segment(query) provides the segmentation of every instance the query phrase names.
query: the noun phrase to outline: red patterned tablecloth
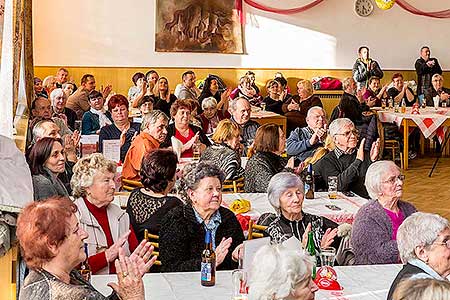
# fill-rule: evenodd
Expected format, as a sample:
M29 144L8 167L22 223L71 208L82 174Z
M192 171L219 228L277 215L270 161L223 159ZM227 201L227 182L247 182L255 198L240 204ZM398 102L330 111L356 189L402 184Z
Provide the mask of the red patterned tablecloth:
M420 109L420 114L411 114L411 108L407 108L406 113L395 113L391 110L379 110L378 115L381 122L394 123L400 127L404 118L411 119L418 127L421 131L425 138L432 138L436 136L442 144L444 137L447 130L447 127L441 125L448 119L450 119L450 108L430 108Z

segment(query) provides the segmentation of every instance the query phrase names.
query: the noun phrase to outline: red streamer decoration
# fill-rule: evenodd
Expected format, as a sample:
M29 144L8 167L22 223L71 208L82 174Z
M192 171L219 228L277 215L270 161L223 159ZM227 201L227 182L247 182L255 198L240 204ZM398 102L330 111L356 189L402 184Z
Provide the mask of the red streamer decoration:
M243 0L245 3L255 8L265 11L275 13L283 14L285 15L298 13L303 12L313 7L314 7L324 1L325 0L316 0L304 6L296 8L286 9L280 9L267 6L258 3L252 0Z
M432 12L428 12L422 11L414 7L404 0L396 0L396 4L397 4L403 9L413 14L423 16L434 18L450 18L450 9L448 9L440 11Z

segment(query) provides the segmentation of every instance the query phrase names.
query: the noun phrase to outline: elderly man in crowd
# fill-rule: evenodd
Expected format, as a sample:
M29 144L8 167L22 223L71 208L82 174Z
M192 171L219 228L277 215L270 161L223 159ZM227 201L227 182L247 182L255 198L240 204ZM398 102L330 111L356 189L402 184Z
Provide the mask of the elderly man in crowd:
M43 97L39 97L33 101L31 105L31 111L33 118L30 122L29 127L32 131L36 123L42 120L52 120L59 128L59 133L61 137L72 134L72 132L67 126L65 121L59 117L55 117L53 116L51 103L49 99Z
M58 88L62 88L62 85L67 82L68 82L69 77L69 73L68 70L62 67L63 68L58 69L58 70L55 77L56 81L56 87Z
M77 119L77 115L72 109L65 107L68 97L64 92L62 88L57 88L50 93L50 98L52 105L53 117L58 117L65 121L66 125L73 131L75 127L75 122Z
M401 103L404 99L406 106L411 106L415 103L415 98L414 93L411 88L408 87L407 84L404 84L403 75L400 73L395 73L392 78L393 86L387 91L388 95L389 96L393 98L395 102Z
M67 103L67 107L75 111L77 115L77 119L81 120L84 113L90 109L90 106L88 96L91 91L95 90L96 86L96 82L94 76L90 74L84 74L81 79L81 85L68 99ZM101 90L104 99L106 99L112 89L112 85L107 85L102 92Z
M243 154L245 157L249 146L250 147L252 145L255 138L256 132L260 125L256 121L250 120L251 114L251 107L250 102L246 99L242 97L239 97L229 101L229 110L231 114L231 120L238 125L241 129L241 144L245 146Z
M432 85L430 89L428 94L425 96L426 100L426 104L429 106L434 106L434 98L438 96L439 98L439 105L442 105L442 102L446 102L447 106L448 106L449 102L450 89L443 87L443 85L444 79L442 75L438 74L434 74L431 81Z
M430 50L428 46L422 46L420 54L420 58L417 59L415 63L415 67L417 75L418 85L417 91L417 95L426 95L430 92L431 86L431 77L435 74L442 74L442 70L436 58L430 58Z
M369 108L365 102L363 98L363 91L357 91L356 81L351 77L347 77L342 80L344 93L341 98L340 102L338 106L339 111L339 115L335 117L344 117L349 119L357 126L363 123L362 117L364 112L369 110Z
M306 127L298 128L292 131L287 141L286 151L289 156L294 156L298 162L304 161L306 158L311 157L318 148L324 145L324 141L326 137L327 129L327 121L325 112L322 107L314 106L308 110L306 119L307 125Z
M365 176L367 169L372 162L378 160L379 150L379 139L372 144L370 152L364 151L365 139L362 139L359 147L357 146L358 138L358 132L350 119L346 118L340 118L333 121L329 127L329 134L337 148L327 154L313 166L315 173L321 177L325 181L325 185L328 187L327 180L329 176L337 176L338 182L338 191L347 192L351 191L362 197L368 198L369 196L364 185Z
M124 164L122 174L123 178L131 180L139 180L140 178L139 172L141 168L141 163L144 156L153 149L159 148L161 143L165 140L167 135L168 117L162 112L158 110L155 110L144 116L142 122L140 132L133 141L127 153Z

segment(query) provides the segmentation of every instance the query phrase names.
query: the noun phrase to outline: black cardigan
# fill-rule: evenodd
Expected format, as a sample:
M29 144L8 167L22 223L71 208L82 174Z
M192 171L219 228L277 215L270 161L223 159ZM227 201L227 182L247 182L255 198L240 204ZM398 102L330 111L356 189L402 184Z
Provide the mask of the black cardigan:
M193 208L190 204L174 208L162 219L159 242L160 250L160 258L163 272L175 272L200 271L201 263L201 254L204 249L205 230L203 225L197 222ZM223 238L232 237L232 242L228 253L223 262L219 265L218 269L223 270L231 270L237 268L238 264L232 260L232 251L244 241L244 235L239 223L234 214L229 210L221 206L218 210L221 216L221 223L217 229L215 237L217 247Z
M312 166L316 175L320 176L320 179L324 181L327 188L327 178L330 176L338 176L338 191L346 192L351 191L364 198L370 198L364 184L367 170L371 163L369 151L364 153L364 161L356 159L357 149L350 155L344 154L338 159L334 151L329 152L316 163Z
M427 274L426 273L425 271L418 267L408 263L404 265L403 266L403 267L397 275L390 287L389 292L387 298L387 300L392 300L392 297L395 290L397 286L401 281L406 279L416 274L423 273Z

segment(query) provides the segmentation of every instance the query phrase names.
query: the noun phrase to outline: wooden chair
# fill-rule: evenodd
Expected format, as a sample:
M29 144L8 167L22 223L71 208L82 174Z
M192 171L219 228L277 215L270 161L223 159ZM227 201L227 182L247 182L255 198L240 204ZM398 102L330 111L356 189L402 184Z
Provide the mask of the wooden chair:
M145 239L150 242L150 243L154 248L152 255L156 256L158 259L159 253L159 251L157 251L159 248L159 243L157 242L159 239L159 237L160 236L149 233L147 229L145 229L144 232L144 239ZM158 266L161 266L161 261L157 259L154 264Z
M384 128L382 123L378 117L378 113L377 115L377 125L378 133L380 140L380 157L382 157L385 149L386 150L391 151L392 155L392 159L395 163L395 159L397 152L399 155L400 161L400 165L402 169L404 165L403 154L399 141L398 141L394 139L385 139L385 133Z
M143 187L142 183L138 181L136 181L125 179L122 178L122 189L125 190L130 191L134 190L134 189L139 187Z
M262 231L266 230L268 226L259 225L255 224L253 220L250 220L249 223L248 236L248 240L254 239L256 238L260 238L264 237ZM256 231L258 232L255 232Z
M225 193L237 193L244 192L244 177L239 178L234 180L225 180L222 186L222 191Z

